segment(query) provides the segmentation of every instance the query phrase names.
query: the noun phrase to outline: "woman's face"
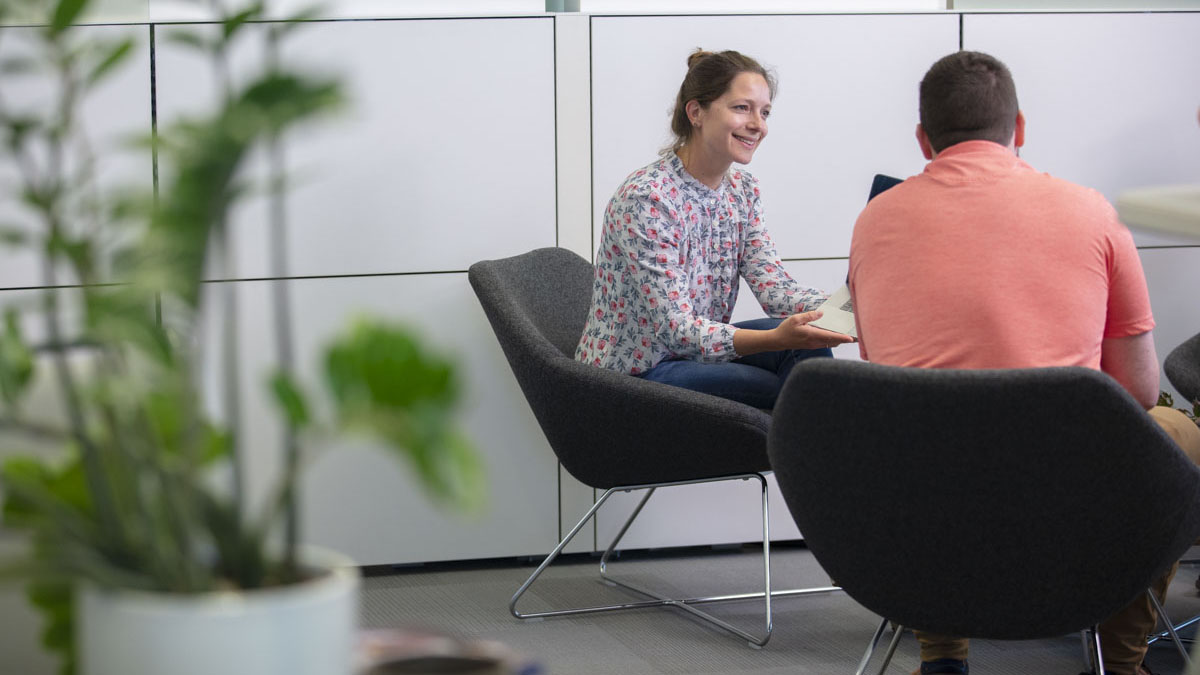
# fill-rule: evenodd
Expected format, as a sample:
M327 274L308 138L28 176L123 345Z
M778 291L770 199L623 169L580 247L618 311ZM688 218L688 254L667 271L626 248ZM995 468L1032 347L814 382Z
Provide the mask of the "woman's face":
M758 73L742 72L733 79L728 90L705 109L693 101L689 106L689 115L694 125L692 138L688 141L695 151L702 153L709 162L716 164L749 163L755 151L767 134L767 121L771 108L770 89L765 79Z

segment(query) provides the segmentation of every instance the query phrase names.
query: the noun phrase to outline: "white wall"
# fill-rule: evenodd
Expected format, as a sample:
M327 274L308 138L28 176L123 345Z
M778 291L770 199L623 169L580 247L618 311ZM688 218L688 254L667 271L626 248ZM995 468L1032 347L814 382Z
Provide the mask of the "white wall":
M489 480L489 509L467 518L438 511L407 470L374 447L347 441L325 449L305 476L305 539L348 552L361 564L374 564L520 555L552 548L557 539L557 467L522 400L466 280L465 269L473 262L555 244L554 19L532 18L322 22L308 25L286 43L284 58L304 69L342 75L351 106L349 114L288 139L285 167L294 186L289 195L285 281L236 281L244 420L274 420L261 383L274 362L270 339L273 284L288 284L301 380L317 385L320 350L357 315L402 318L442 352L455 355L465 382L464 428L478 440ZM210 101L214 89L206 63L166 39L171 31L189 27L162 26L157 57L159 121L165 125ZM233 216L235 265L214 277L247 280L280 277L271 266L265 199L251 196ZM252 492L266 494L279 469L280 430L276 423L248 423L243 448ZM258 68L260 55L252 50L234 55L234 73ZM210 370L211 392L219 392L217 372ZM246 178L262 182L261 164Z
M375 447L345 442L323 454L306 477L306 537L340 548L366 564L529 555L547 552L596 495L560 472L465 281L465 268L475 260L507 256L540 246L562 245L590 258L600 213L623 176L650 161L667 139L667 113L688 52L695 47L741 49L775 67L781 80L769 139L750 168L763 184L767 214L791 272L806 283L833 289L844 277L850 230L875 172L909 176L924 165L913 138L917 82L932 60L963 45L994 52L1012 66L1030 126L1025 157L1040 168L1098 188L1111 198L1124 189L1159 182L1200 180L1200 130L1195 127L1197 56L1198 13L966 14L944 12L875 15L599 16L582 15L314 22L289 45L288 59L345 76L353 110L340 121L290 140L286 166L293 179L285 274L270 267L263 201L253 197L235 214L235 262L231 269L210 271L235 297L239 400L249 425L244 442L250 484L261 497L278 468L278 432L260 384L271 363L272 311L280 285L288 287L301 376L313 381L319 346L358 311L406 319L432 341L460 357L468 386L464 424L485 458L490 492L489 510L472 520L431 508L404 466L386 461ZM754 488L731 486L682 488L656 496L627 545L648 546L752 541L760 536ZM1159 356L1200 328L1191 290L1200 285L1200 250L1182 241L1137 235L1158 319ZM156 25L157 111L163 125L212 99L209 71L165 39L178 26ZM149 51L144 40L136 63L97 99L88 118L98 133L149 128ZM29 258L0 251L0 304L24 302L41 279ZM123 157L112 175L149 181L146 162ZM620 501L601 515L596 536L611 535L626 507ZM778 539L797 536L782 504L775 500L773 530ZM217 372L207 374L211 407L223 407ZM259 55L251 49L234 56L239 74L256 65ZM87 28L99 35L129 30L148 37L150 26ZM218 344L221 312L216 309L205 339ZM736 318L756 314L747 292ZM35 82L19 91L32 102L41 95ZM574 550L594 548L591 531ZM246 178L262 180L260 161Z

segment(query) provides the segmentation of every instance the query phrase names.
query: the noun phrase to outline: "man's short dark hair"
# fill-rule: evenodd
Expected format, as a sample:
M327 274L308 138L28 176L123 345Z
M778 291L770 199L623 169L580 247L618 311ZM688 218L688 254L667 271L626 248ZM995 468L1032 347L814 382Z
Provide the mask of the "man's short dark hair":
M935 152L967 140L985 140L1007 145L1013 137L1018 106L1015 85L1007 67L997 59L987 54L970 51L960 51L939 59L925 75L920 84L920 122Z

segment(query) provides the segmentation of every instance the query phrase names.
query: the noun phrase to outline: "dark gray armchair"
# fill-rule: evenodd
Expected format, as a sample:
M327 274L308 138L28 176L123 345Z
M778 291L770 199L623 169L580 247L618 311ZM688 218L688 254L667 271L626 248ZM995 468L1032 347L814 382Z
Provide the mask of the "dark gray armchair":
M832 587L771 592L770 582L770 548L766 502L766 437L771 418L766 412L735 402L653 382L577 362L573 357L590 305L594 275L592 264L566 249L544 248L506 259L478 262L469 268L469 278L521 388L550 445L564 468L579 481L605 492L515 594L509 607L513 615L521 619L667 605L689 612L761 647L772 632L771 598L837 590ZM671 598L612 579L607 565L626 530L658 487L732 479L757 479L762 487L764 586L761 592L698 598ZM612 605L523 613L516 608L523 594L613 493L623 490L645 490L644 497L601 558L600 572L604 580L634 593L644 599ZM762 599L765 609L764 631L756 636L697 609L697 605L737 599Z
M1168 379L1178 392L1188 399L1189 403L1200 399L1200 332L1172 350L1164 361L1164 371Z
M1062 635L1094 626L1147 589L1200 535L1200 472L1116 382L1100 372L1081 368L975 371L909 369L824 359L801 364L786 383L776 407L768 450L784 497L814 556L851 597L872 611L900 625L948 635L1016 640ZM864 672L888 620L876 632L858 670ZM896 630L884 660L890 659L901 632ZM1090 640L1099 673L1099 640Z
M1170 382L1187 401L1176 401L1176 405L1190 408L1193 403L1200 400L1200 333L1180 344L1170 352L1164 362L1164 372ZM1200 615L1195 615L1175 625L1168 624L1165 630L1149 637L1150 644L1168 637L1174 637L1178 642L1178 636L1172 634L1200 622ZM1195 559L1180 561L1187 563L1197 563ZM1200 578L1196 579L1195 585L1200 590ZM1193 640L1183 640L1188 643Z

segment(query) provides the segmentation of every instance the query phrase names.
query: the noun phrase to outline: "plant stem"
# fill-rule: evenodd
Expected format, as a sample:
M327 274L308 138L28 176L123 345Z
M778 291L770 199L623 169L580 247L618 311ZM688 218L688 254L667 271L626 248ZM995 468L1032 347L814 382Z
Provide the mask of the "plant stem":
M65 401L72 434L80 446L85 474L102 531L112 547L118 550L125 539L117 508L98 448L87 431L87 424L82 408L79 389L62 348L63 343L58 304L58 291L51 290L42 295L47 333L50 343L57 346L53 351L54 366ZM63 89L59 102L57 130L52 127L48 136L49 152L46 182L48 186L46 200L41 209L50 233L51 241L58 241L63 234L58 209L62 201L64 142L63 136L71 126L77 99L78 85L65 46L57 40L51 45L55 50ZM55 268L57 256L49 255L43 262L43 277L46 287L58 286Z
M278 134L272 134L268 142L271 187L270 198L271 275L278 280L273 283L274 334L281 372L290 377L295 370L291 328L289 281L285 280L288 274L287 255L286 168L283 143ZM284 471L283 484L285 488L282 501L284 509L284 561L286 573L294 575L298 573L298 545L300 533L299 508L296 489L301 461L297 430L291 419L286 418L283 443ZM279 47L277 31L269 29L266 52L267 66L270 72L277 72L279 64Z
M240 362L237 351L237 308L236 285L230 283L221 285L222 329L222 382L225 422L232 438L231 489L233 508L240 522L245 513L245 481L243 461L243 443L240 395L238 377ZM218 213L212 229L215 234L212 241L214 259L218 260L224 277L232 279L235 265L235 256L227 220L228 208L227 203ZM228 108L233 100L233 86L226 48L221 48L212 52L212 67L220 88L223 107ZM225 18L228 14L220 0L210 0L209 4L218 16Z
M0 430L13 431L20 433L32 439L59 442L72 439L72 435L67 431L53 427L11 417L0 417Z

